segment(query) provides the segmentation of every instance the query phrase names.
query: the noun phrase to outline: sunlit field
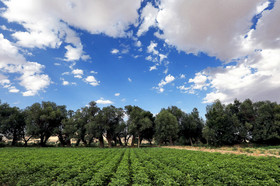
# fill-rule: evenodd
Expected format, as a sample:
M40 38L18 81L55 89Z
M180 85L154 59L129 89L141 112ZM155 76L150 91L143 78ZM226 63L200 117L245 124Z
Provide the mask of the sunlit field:
M240 155L213 153L172 149L154 148L114 148L110 149L86 148L2 148L0 151L0 185L57 185L61 184L66 185L166 185L199 185L203 184L220 185L228 184L235 185L280 185L280 159L272 157L251 157L244 155Z

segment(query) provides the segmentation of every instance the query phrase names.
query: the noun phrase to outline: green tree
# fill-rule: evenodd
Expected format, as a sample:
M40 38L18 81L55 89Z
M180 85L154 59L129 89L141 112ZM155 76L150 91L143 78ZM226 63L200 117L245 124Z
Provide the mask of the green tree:
M153 115L151 112L143 110L143 109L137 106L133 106L129 105L127 106L125 106L126 112L129 117L127 122L128 124L128 129L130 134L133 135L132 142L132 147L134 144L135 139L137 136L138 140L138 149L140 146L141 140L145 138L151 141L152 137L153 139L154 129L154 120Z
M252 130L255 120L255 113L252 101L249 99L247 99L241 103L239 111L238 116L240 122L240 126L238 130L239 132L240 142L247 142L251 140L252 136Z
M191 145L193 145L193 141L199 141L202 137L202 130L204 126L204 123L201 117L199 117L199 113L197 109L198 108L194 108L192 112L190 114L186 114L184 113L181 124L180 133L185 139L189 139L188 140Z
M99 129L105 136L107 140L109 148L112 147L112 142L116 136L117 131L120 124L121 125L123 123L123 119L124 113L122 108L117 108L111 105L112 106L103 107L103 109L97 114L96 119L96 126L100 127Z
M160 113L156 116L155 123L155 129L156 127L155 133L155 137L160 146L164 142L166 143L168 140L170 145L173 145L173 140L171 139L177 138L177 137L179 130L178 122L175 116L165 109L162 109Z
M207 140L210 144L215 145L228 145L235 144L237 140L238 136L238 133L236 129L238 124L238 119L235 115L230 115L229 109L218 100L211 104L213 105L207 106L207 111L206 116L207 120L206 123L207 129L203 131L208 133L203 136L208 138Z
M253 126L252 137L252 141L258 143L275 144L279 144L280 142L280 107L276 103L268 101L263 101L259 102L254 103L255 114L256 112L256 118Z
M96 119L97 115L100 110L98 106L97 108L96 102L93 101L89 103L89 106L85 107L84 107L80 110L79 108L77 111L74 118L77 131L75 132L76 136L75 134L77 140L76 145L77 147L80 143L81 140L85 146L90 146L93 141L95 137L98 137L98 128L96 125Z
M35 103L31 106L26 108L26 113L27 133L32 136L40 138L40 144L41 146L45 146L47 141L48 141L49 137L55 133L55 129L59 127L62 121L66 116L65 113L67 113L66 111L66 107L64 106L57 106L56 103L52 102L42 102L42 104L38 103Z
M66 146L71 146L71 138L74 138L74 135L77 129L75 125L74 111L73 110L69 110L67 113L67 117L64 119L62 121L60 125L57 129L57 132L56 132L61 145L63 146L68 145Z
M7 103L1 104L1 101L0 104L0 133L4 134L6 138L11 139L12 139L12 145L16 145L16 143L20 140L21 140L24 135L25 123L24 115L22 111L19 108L15 107L10 107Z

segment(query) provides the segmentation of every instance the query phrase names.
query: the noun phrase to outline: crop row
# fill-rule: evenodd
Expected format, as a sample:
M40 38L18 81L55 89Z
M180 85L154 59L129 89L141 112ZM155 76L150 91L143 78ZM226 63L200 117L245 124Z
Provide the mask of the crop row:
M280 159L272 157L251 157L243 155L228 155L216 153L198 152L182 150L157 148L129 149L105 149L83 148L2 148L0 151L0 185L226 185L280 185Z

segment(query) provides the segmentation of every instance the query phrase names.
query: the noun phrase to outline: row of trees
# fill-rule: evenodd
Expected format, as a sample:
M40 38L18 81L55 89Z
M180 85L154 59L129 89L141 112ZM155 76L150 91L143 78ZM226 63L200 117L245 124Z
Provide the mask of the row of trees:
M206 119L207 119L205 127L203 129L203 136L207 141L209 143L213 145L230 145L250 142L254 143L263 144L280 144L280 105L274 102L266 101L262 101L253 103L250 99L246 99L245 101L241 102L236 100L232 103L227 105L223 105L219 100L215 102L211 105L207 107Z
M26 146L29 140L33 138L39 139L40 146L45 146L49 138L54 135L58 137L61 146L71 146L71 138L76 140L76 146L80 146L81 142L84 146L90 146L94 141L98 140L99 146L104 148L104 137L110 147L117 144L127 146L130 139L132 140L132 147L137 140L138 148L143 140L147 140L151 145L154 139L159 144L172 144L179 139L185 143L191 142L191 143L199 141L202 136L203 121L200 117L196 108L190 115L185 113L177 107L173 106L162 110L156 117L150 112L136 106L127 105L124 109L112 106L103 107L101 110L94 101L89 103L89 106L79 109L75 112L71 110L67 110L65 106L60 106L53 102L49 102L35 103L23 110L16 107L11 107L6 103L0 104L0 133L4 135L7 139L12 139L12 145L16 145L20 141L24 141ZM127 121L123 120L126 114L128 117Z
M155 116L150 112L139 107L129 105L124 108L117 108L111 105L100 109L94 101L89 103L89 106L79 109L75 112L71 110L67 110L65 106L60 106L52 102L35 103L23 110L16 107L11 107L6 103L0 103L0 133L7 138L12 140L12 145L16 145L19 141L23 141L27 145L28 141L33 138L40 139L39 145L45 146L50 136L57 135L61 146L71 146L71 138L76 140L76 146L82 144L89 147L93 142L98 141L100 147L104 147L104 137L110 147L117 144L127 146L130 139L132 147L137 142L138 147L145 140L152 144L153 141L160 145L165 144L173 145L174 143L181 144L207 143L213 145L230 145L250 142L268 144L280 144L280 105L274 102L264 101L254 103L248 99L243 102L236 100L232 104L224 105L218 100L211 105L207 106L206 121L205 123L199 115L198 111L195 107L191 113L187 114L177 107L173 106L163 109ZM126 114L128 119L124 120Z

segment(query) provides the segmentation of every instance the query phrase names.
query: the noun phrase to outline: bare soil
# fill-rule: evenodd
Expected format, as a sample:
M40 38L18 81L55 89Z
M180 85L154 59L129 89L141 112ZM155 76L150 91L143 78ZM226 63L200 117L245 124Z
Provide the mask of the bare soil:
M279 149L275 151L249 148L231 147L224 147L212 149L210 148L201 147L185 146L163 146L163 148L181 149L188 150L196 151L213 152L218 152L224 154L235 154L239 155L242 154L250 156L255 156L257 157L264 156L268 157L269 156L280 158L279 151L280 153L280 149Z

